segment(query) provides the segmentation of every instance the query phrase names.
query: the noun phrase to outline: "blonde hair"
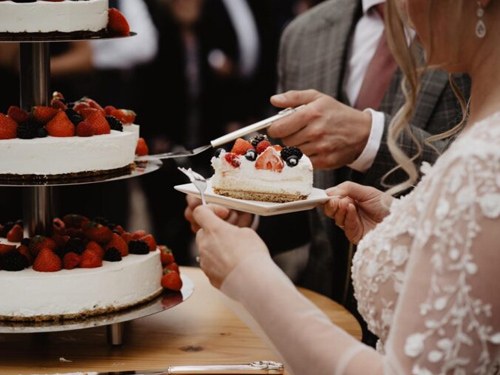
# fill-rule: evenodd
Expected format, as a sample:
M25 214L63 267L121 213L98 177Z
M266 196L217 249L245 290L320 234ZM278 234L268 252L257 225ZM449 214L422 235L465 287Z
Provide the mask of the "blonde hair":
M399 67L404 75L401 86L406 101L393 118L389 126L387 143L389 150L397 165L383 176L381 183L385 184L386 178L397 170L401 169L408 175L408 179L391 187L387 190L387 194L394 195L413 187L420 175L414 162L422 153L422 145L413 133L410 127L411 120L413 116L422 74L427 68L415 43L408 43L405 23L394 0L388 0L386 4L387 8L385 20L389 46ZM458 100L464 115L461 122L454 127L442 133L430 136L423 142L432 147L432 142L450 137L458 133L465 126L466 104L464 98L451 75L449 77L451 87ZM408 136L416 146L417 152L413 155L407 155L399 146L397 141L404 135ZM432 54L432 44L430 50L427 55ZM429 18L429 28L431 23Z

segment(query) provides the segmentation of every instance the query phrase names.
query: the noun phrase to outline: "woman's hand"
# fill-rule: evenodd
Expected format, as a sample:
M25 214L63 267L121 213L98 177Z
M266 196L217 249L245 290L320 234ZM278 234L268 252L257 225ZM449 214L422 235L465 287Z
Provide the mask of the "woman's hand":
M241 228L228 223L221 219L218 214L215 206L207 206L199 205L193 212L193 217L200 229L196 233L196 243L199 251L200 263L200 267L208 277L212 285L219 289L225 279L238 264L244 259L251 254L260 253L269 255L266 245L260 238L255 231L248 228Z
M213 204L210 204L217 216L229 223L236 225L240 227L248 227L252 225L253 219L253 215L251 214L229 209L225 207ZM200 228L200 227L194 218L193 213L194 209L202 204L201 199L191 195L186 195L187 206L184 212L185 218L190 222L192 231L196 233Z
M393 198L372 187L365 186L351 182L345 182L336 186L325 190L331 199L324 204L324 214L333 219L338 226L344 230L346 236L352 243L357 244L364 236L369 231L382 221L384 217L388 215L390 203Z

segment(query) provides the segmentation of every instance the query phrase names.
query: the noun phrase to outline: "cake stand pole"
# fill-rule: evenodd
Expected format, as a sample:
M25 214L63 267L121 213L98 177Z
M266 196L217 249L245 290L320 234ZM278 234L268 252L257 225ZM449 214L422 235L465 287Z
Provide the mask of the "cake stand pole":
M34 105L49 105L50 58L49 43L45 42L29 42L25 43L20 43L20 106L29 112ZM25 235L30 236L37 234L49 234L51 229L51 221L54 216L54 200L52 187L47 186L24 187L23 196L23 210L25 229Z
M121 323L114 323L106 326L107 330L107 335L108 343L111 345L118 346L122 344L123 342L123 332L124 330L123 323L119 322Z

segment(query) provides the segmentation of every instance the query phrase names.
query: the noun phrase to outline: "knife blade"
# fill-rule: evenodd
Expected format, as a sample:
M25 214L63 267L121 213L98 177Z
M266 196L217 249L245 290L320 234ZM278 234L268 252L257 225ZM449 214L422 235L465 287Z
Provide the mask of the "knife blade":
M185 149L169 152L158 154L139 156L135 158L135 162L143 162L152 160L177 158L195 156L209 149L219 147L236 139L268 127L274 122L295 112L306 105L302 105L294 108L286 108L275 115L247 126L241 128L210 141L210 144L198 147L192 150L185 150Z
M202 365L187 365L169 366L168 368L160 370L148 370L144 371L138 370L103 372L94 372L60 373L57 375L164 375L187 374L284 374L284 367L282 363L273 361L256 361L251 363L241 364L222 364L216 365L212 364Z

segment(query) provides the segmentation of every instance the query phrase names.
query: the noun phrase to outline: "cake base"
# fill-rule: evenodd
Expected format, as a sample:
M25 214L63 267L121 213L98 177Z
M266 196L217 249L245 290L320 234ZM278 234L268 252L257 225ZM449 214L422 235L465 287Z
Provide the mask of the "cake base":
M130 172L135 168L135 164L131 164L122 168L99 171L92 171L77 173L69 173L53 175L23 174L24 175L14 174L0 174L0 184L4 183L9 184L39 184L54 183L77 182L88 182L122 176L132 173Z
M305 200L307 197L307 195L288 194L279 194L256 192L251 191L235 190L230 190L217 188L213 188L213 191L217 194L237 199L249 200L279 203L294 202L292 201Z

